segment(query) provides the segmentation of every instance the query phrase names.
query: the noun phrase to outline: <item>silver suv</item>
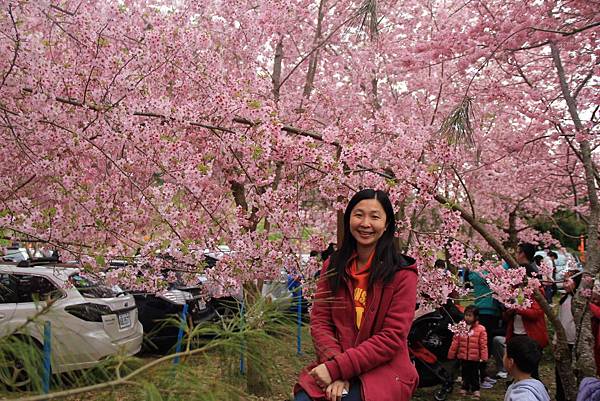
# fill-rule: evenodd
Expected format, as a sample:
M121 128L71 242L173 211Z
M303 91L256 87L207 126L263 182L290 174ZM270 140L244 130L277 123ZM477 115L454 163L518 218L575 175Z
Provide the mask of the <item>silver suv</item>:
M142 326L138 320L136 304L132 295L116 292L112 289L82 274L81 270L73 266L55 263L40 265L26 260L18 263L0 262L0 337L15 333L30 338L41 347L43 343L43 329L45 321L51 321L52 372L57 373L92 367L105 357L119 353L132 355L140 351L143 335Z

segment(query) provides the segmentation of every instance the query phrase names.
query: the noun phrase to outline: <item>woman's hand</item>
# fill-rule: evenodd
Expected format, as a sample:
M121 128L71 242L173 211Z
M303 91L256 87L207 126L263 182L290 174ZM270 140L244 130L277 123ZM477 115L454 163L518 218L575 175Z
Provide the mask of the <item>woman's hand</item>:
M326 395L328 400L333 401L341 401L343 394L344 390L349 391L350 385L348 381L336 380L329 385L326 390Z
M316 381L319 386L324 389L332 383L332 380L329 372L325 364L320 364L311 370L309 373Z

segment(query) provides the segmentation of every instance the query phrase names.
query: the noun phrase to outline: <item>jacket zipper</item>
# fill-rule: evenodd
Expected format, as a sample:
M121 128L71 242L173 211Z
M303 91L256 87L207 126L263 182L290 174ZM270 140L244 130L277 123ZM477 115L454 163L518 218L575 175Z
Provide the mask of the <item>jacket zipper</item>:
M354 303L354 289L353 284L351 279L345 279L346 282L346 286L349 292L352 307L353 325L352 325L355 335L355 340L358 336L358 333L356 313L356 307Z
M469 358L469 353L470 337L469 333L474 329L470 328L467 334L467 340L466 355L466 359L468 362Z

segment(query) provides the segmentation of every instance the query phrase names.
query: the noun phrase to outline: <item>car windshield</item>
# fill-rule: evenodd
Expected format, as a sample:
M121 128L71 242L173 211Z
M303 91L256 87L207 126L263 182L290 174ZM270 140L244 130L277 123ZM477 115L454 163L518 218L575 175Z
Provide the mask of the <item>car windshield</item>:
M84 297L91 298L109 298L119 296L119 292L103 284L98 278L94 278L87 275L84 276L79 273L75 273L68 278L70 282Z

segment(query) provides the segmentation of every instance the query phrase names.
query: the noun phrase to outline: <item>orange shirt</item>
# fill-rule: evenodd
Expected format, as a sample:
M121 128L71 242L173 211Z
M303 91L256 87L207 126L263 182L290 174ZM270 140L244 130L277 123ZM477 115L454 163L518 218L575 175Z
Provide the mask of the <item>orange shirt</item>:
M373 250L366 264L359 269L357 265L357 255L353 254L349 262L349 267L348 272L352 281L354 289L354 293L353 296L355 308L357 329L360 328L364 311L366 306L367 293L368 287L368 282L371 264L374 254Z

